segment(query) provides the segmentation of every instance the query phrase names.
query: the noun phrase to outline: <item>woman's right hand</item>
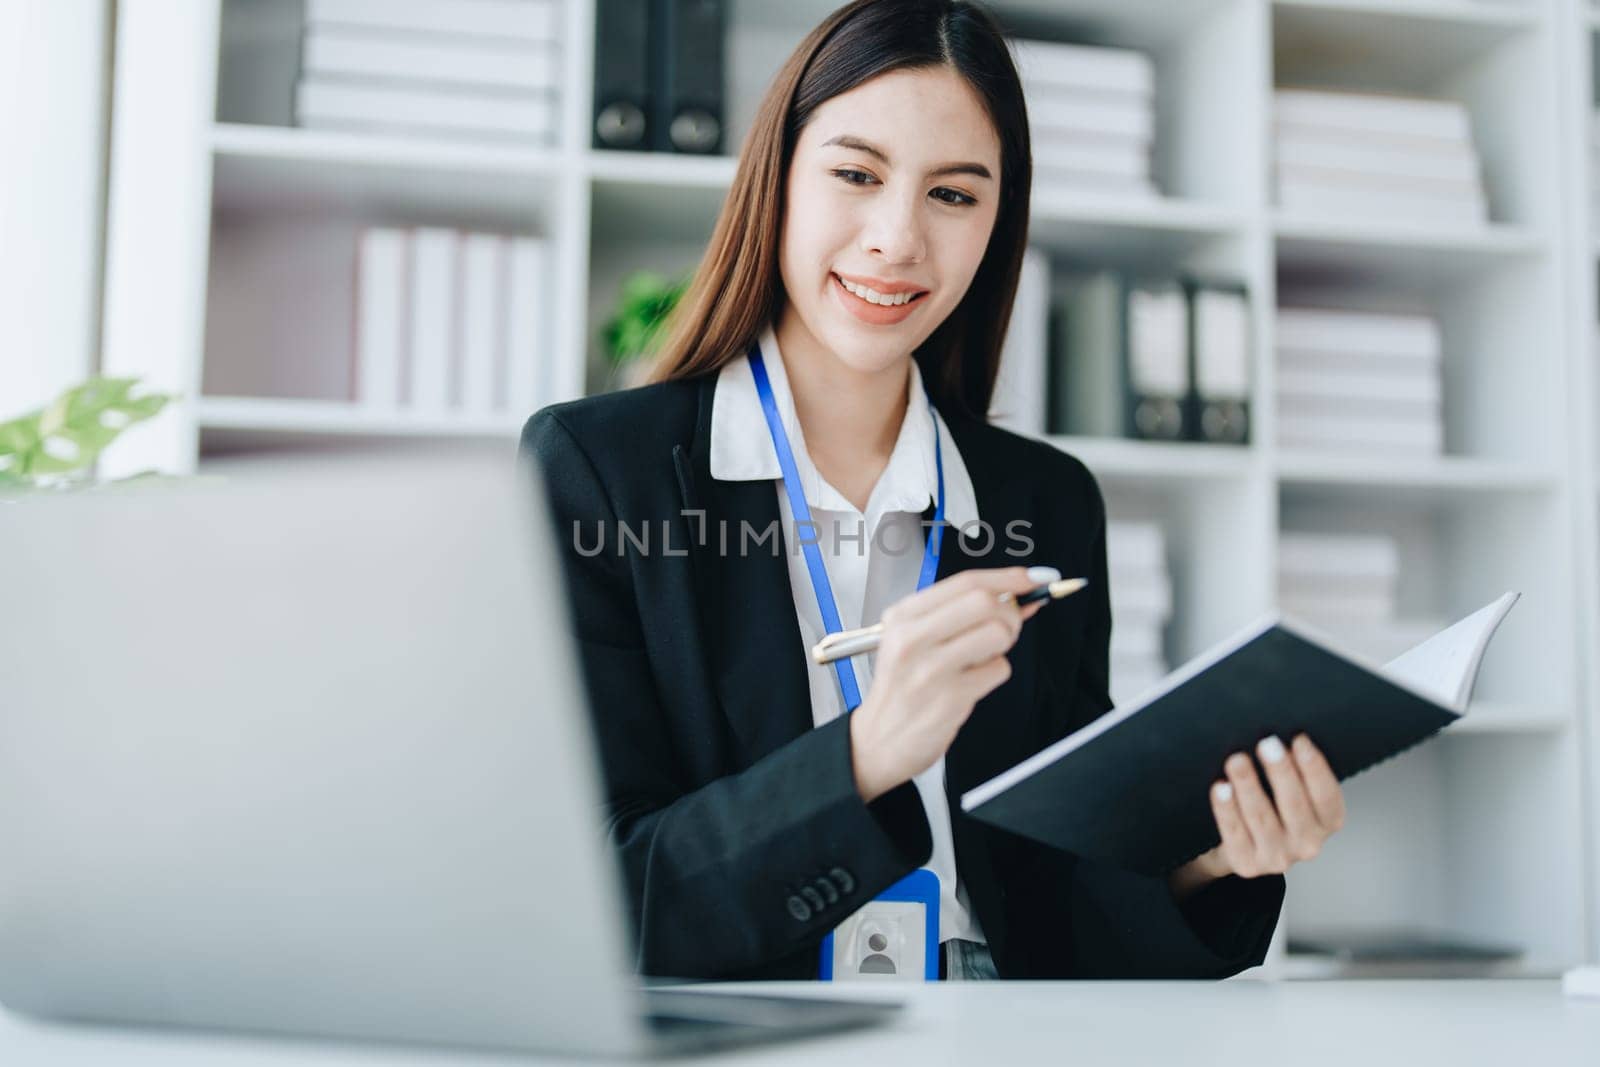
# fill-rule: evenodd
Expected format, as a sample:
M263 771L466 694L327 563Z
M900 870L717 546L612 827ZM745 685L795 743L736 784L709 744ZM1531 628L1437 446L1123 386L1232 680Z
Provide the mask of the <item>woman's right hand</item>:
M945 753L978 700L1005 682L1012 672L1006 655L1017 639L1023 622L1042 608L1047 601L1020 607L997 599L1001 592L1020 594L1052 578L1036 574L1031 580L1025 566L969 570L939 581L891 605L883 613L884 634L878 645L870 691L852 715L850 726L853 769L858 790L868 803L927 769Z

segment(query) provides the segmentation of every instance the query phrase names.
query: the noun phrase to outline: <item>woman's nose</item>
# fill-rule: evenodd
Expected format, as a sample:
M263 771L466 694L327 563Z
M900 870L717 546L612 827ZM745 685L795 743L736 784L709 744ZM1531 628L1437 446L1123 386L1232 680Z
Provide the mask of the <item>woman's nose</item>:
M870 254L874 253L893 263L919 263L925 254L925 238L919 205L912 196L881 196L871 207L861 235L861 249Z

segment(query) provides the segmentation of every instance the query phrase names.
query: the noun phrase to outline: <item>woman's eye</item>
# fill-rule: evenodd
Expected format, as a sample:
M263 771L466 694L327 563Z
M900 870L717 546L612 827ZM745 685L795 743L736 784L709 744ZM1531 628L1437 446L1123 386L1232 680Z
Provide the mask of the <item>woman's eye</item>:
M943 187L933 190L933 195L943 203L955 206L976 204L976 200L972 197L956 190ZM948 198L939 194L949 194Z
M840 168L832 171L833 175L842 179L848 184L861 185L873 180L871 175L863 171L851 168ZM866 181L857 181L856 178L866 179Z

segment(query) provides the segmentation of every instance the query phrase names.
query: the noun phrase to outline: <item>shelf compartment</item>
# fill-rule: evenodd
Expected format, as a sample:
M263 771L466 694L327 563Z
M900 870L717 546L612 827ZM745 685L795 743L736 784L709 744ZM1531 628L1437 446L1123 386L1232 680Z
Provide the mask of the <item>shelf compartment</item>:
M215 207L220 212L237 215L314 216L382 222L399 217L465 227L498 228L549 227L555 220L561 164L554 152L282 128L219 125L213 128Z
M1578 645L1570 620L1577 610L1567 569L1550 563L1561 558L1569 537L1567 508L1560 493L1370 492L1353 483L1331 491L1327 486L1282 486L1279 491L1279 524L1282 529L1323 533L1380 534L1394 539L1400 561L1394 587L1393 617L1402 620L1431 620L1440 627L1453 623L1510 590L1523 594L1490 643L1473 696L1485 713L1467 732L1497 732L1495 726L1516 723L1552 723L1577 705ZM1310 619L1306 622L1344 631L1360 623Z
M1273 0L1274 58L1278 70L1293 70L1297 78L1386 85L1398 91L1427 92L1465 66L1469 66L1514 37L1538 27L1538 14L1531 9L1455 0Z
M1466 108L1491 220L1552 228L1559 218L1561 151L1553 127L1559 104L1549 72L1558 58L1536 12L1457 2L1413 2L1396 5L1281 3L1272 8L1273 86L1401 94L1453 101Z
M1315 861L1291 868L1284 922L1288 929L1421 927L1459 934L1468 940L1520 946L1525 952L1517 964L1520 973L1548 973L1580 958L1582 909L1578 854L1544 839L1551 813L1579 803L1576 764L1561 732L1445 735L1405 752L1344 782L1348 819Z
M1340 244L1331 239L1280 241L1277 274L1278 306L1339 308L1375 312L1423 313L1437 320L1441 336L1440 388L1444 432L1442 456L1390 456L1352 448L1349 463L1290 453L1282 459L1283 474L1292 479L1343 482L1364 478L1374 486L1439 489L1535 487L1556 477L1567 453L1560 422L1548 416L1563 405L1569 371L1564 360L1566 338L1562 330L1560 256L1521 254L1538 244L1421 249ZM1277 358L1269 361L1269 389L1276 390ZM1277 405L1273 402L1271 416L1276 434Z
M1167 563L1172 581L1173 611L1166 632L1165 652L1170 666L1176 667L1263 618L1272 603L1271 577L1259 563L1271 553L1273 495L1261 478L1200 476L1151 478L1097 465L1094 455L1070 448L1096 476L1110 521L1157 521L1165 532Z

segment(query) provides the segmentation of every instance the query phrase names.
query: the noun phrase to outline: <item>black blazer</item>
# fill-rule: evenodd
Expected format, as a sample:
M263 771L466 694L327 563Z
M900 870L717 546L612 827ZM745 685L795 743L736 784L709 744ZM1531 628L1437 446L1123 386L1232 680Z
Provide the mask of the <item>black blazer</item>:
M527 421L521 447L542 469L574 606L576 629L607 786L605 821L624 873L641 973L714 978L815 978L822 936L861 905L929 858L932 840L919 795L909 782L867 805L854 786L847 715L813 728L804 646L796 618L774 486L771 481L719 482L708 473L715 373L549 406ZM1011 678L979 703L946 754L946 783L957 863L1001 977L1223 977L1261 962L1282 902L1284 878L1222 879L1176 905L1163 878L1139 876L985 826L960 812L960 794L1108 711L1109 612L1102 498L1087 468L1059 450L969 418L945 416L976 491L980 516L996 533L990 544L946 530L938 578L970 568L1042 563L1092 578L1086 592L1050 607L1026 625L1013 649ZM1007 556L1006 523L1025 519L1036 548L1026 559ZM747 554L738 553L741 521L752 529Z

